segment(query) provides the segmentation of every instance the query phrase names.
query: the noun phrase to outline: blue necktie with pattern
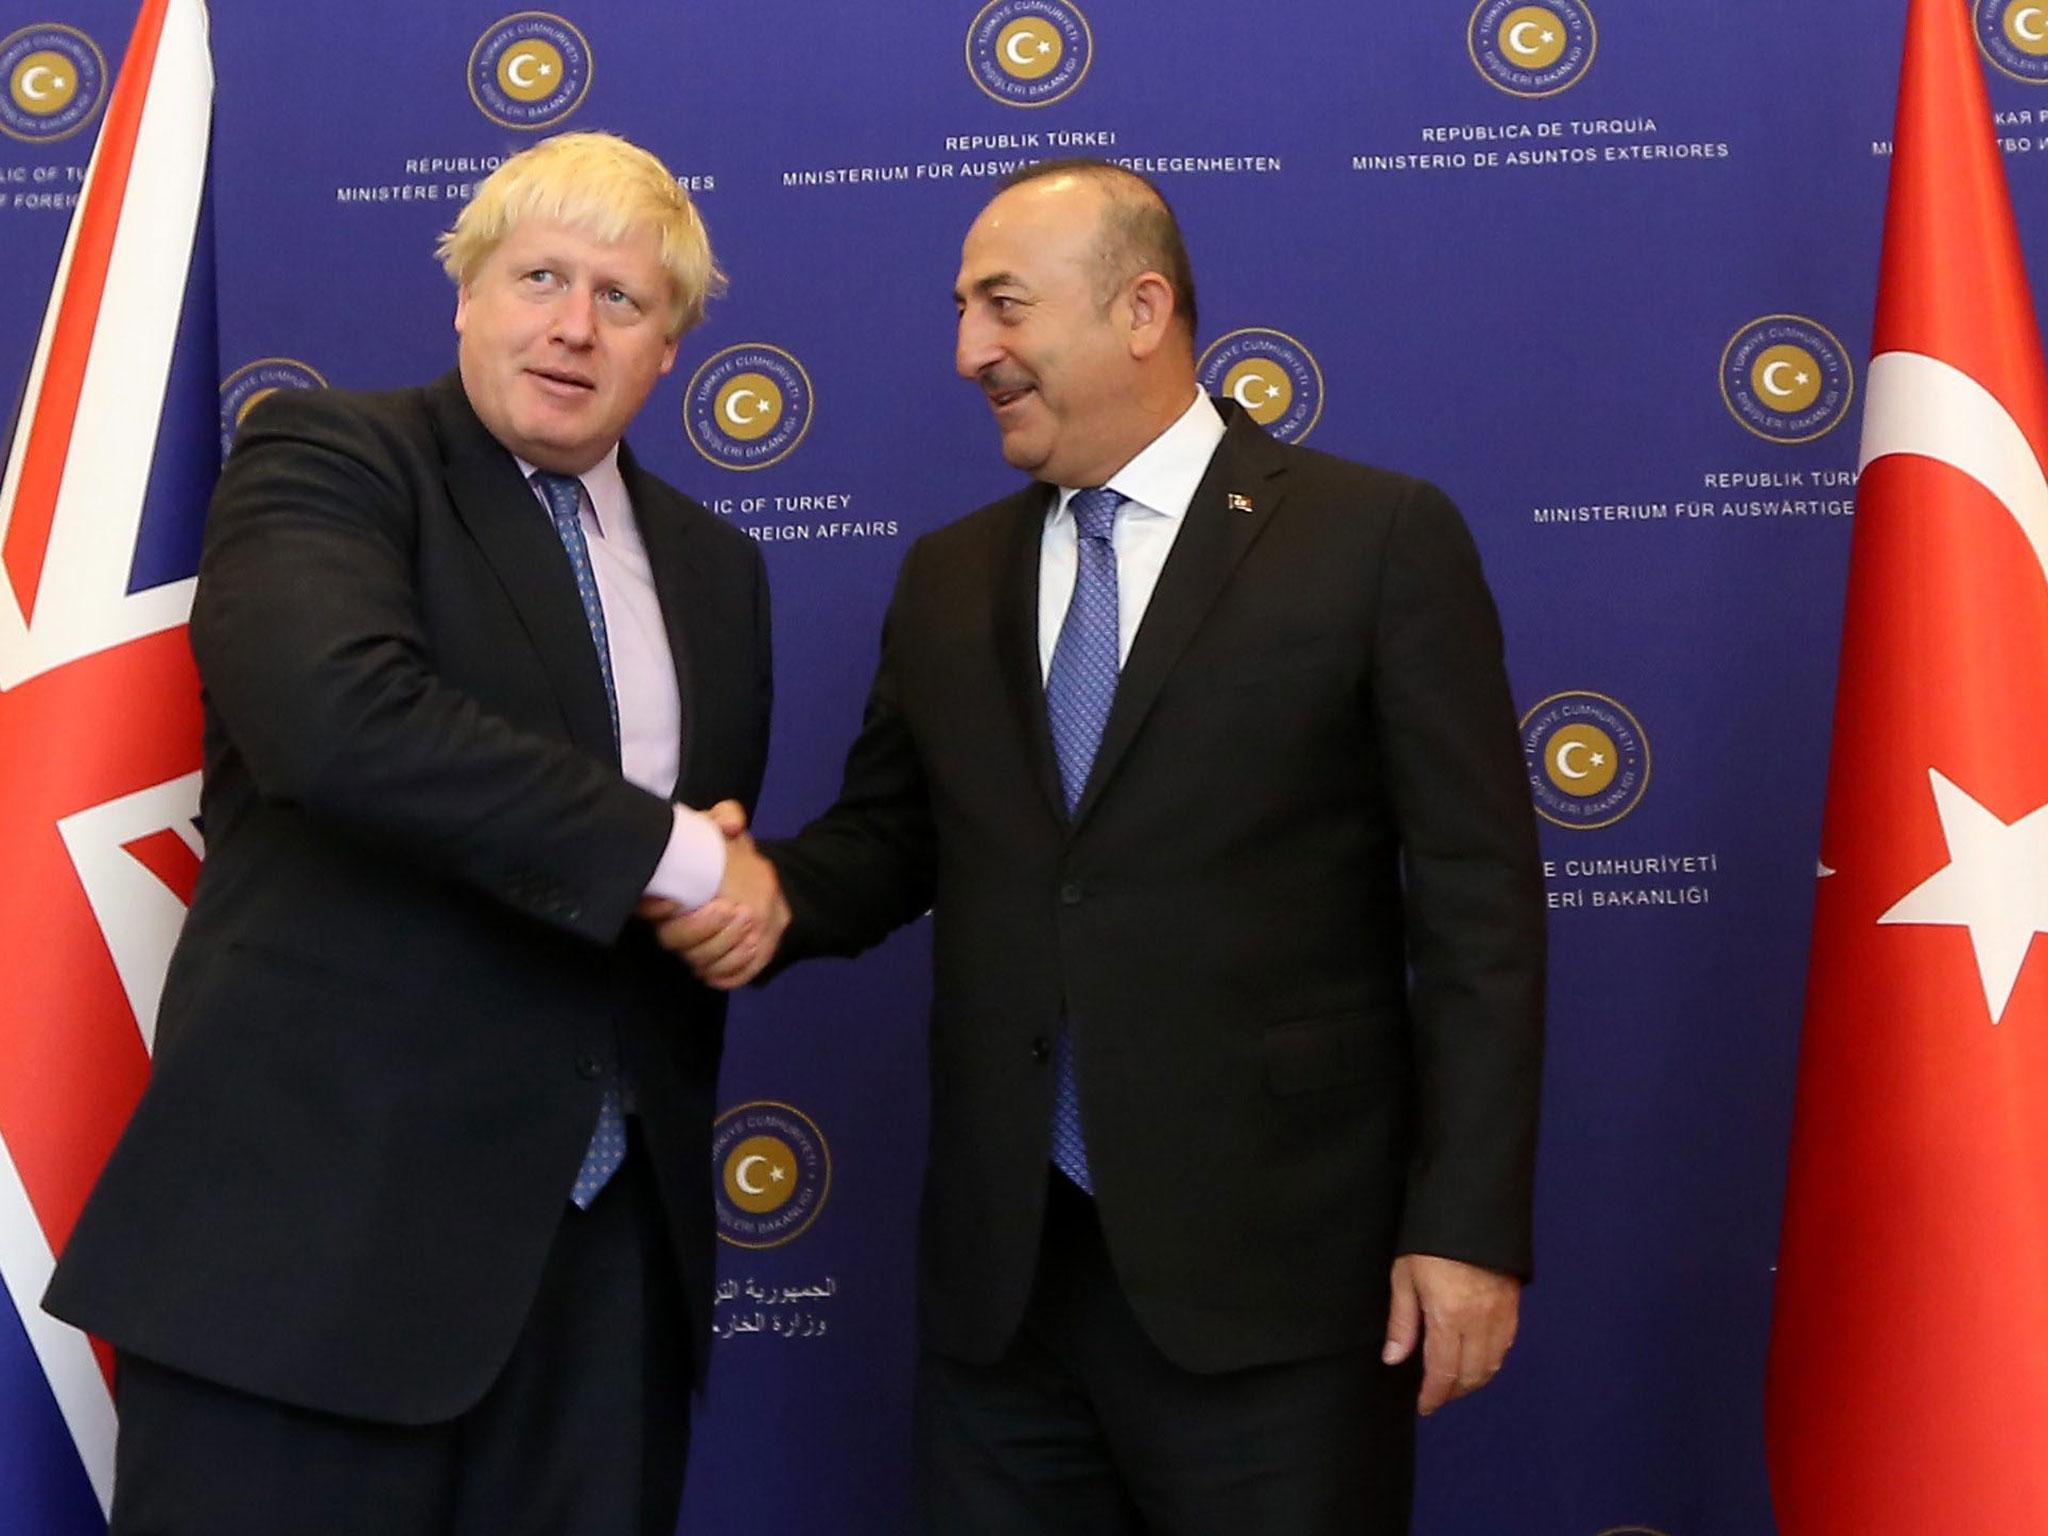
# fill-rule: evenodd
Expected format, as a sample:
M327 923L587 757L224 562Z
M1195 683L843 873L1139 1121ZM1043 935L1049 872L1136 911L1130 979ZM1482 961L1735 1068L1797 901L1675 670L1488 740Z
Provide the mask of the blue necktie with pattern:
M616 748L620 741L620 720L605 618L580 518L583 488L579 478L536 470L531 480L546 501L556 532L568 556L599 663ZM625 1159L626 1129L620 1080L616 1072L606 1081L597 1120L569 1196L580 1209L586 1209Z
M1118 676L1119 617L1116 564L1112 536L1116 511L1126 498L1111 489L1096 488L1079 491L1069 502L1078 534L1076 585L1052 655L1046 682L1048 716L1066 807L1071 816L1081 799L1115 693ZM1063 1023L1054 1050L1053 1165L1083 1190L1093 1193L1082 1126L1070 1028Z

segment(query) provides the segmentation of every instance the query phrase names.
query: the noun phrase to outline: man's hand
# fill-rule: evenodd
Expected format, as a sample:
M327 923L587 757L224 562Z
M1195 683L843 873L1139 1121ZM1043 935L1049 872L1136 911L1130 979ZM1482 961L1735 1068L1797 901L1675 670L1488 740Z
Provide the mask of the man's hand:
M713 899L686 913L670 902L651 899L641 902L638 914L655 924L658 942L685 960L706 984L727 991L749 983L771 960L791 917L773 867L758 851L746 828L745 811L734 801L724 801L704 813L728 838L725 876Z
M1480 1388L1498 1372L1517 1331L1520 1281L1511 1275L1433 1255L1409 1254L1396 1258L1392 1270L1392 1290L1383 1361L1391 1366L1407 1359L1421 1340L1424 1372L1417 1408L1425 1417L1453 1399Z

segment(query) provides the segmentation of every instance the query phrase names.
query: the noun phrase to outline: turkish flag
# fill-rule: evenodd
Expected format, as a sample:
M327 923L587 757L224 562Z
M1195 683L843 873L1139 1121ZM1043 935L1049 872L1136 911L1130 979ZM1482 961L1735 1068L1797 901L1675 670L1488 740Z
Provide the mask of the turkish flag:
M1934 1533L2048 1532L2048 948L2033 942L2048 926L2048 480L2048 376L1965 0L1912 0L1909 11L1871 366L1767 1391L1767 1441L1775 1506L1784 1536L1929 1536Z

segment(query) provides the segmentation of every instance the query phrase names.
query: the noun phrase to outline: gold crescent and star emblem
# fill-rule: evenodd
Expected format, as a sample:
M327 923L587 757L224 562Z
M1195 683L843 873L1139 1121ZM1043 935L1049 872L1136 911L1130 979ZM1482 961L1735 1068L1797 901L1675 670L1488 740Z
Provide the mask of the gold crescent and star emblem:
M2017 0L2006 8L2001 26L2008 41L2023 52L2035 56L2048 56L2048 9L2036 0Z
M540 102L559 89L562 81L564 64L560 51L544 39L530 38L507 50L498 62L497 73L499 87L514 100L526 103Z
M1579 797L1597 796L1611 784L1618 769L1619 753L1613 738L1599 727L1585 723L1575 723L1562 728L1553 735L1546 751L1546 771L1553 784L1561 791Z
M1520 67L1532 71L1540 71L1557 62L1567 47L1566 27L1557 13L1542 5L1524 5L1513 10L1503 19L1498 30L1497 43L1503 53Z
M772 1212L789 1201L797 1187L796 1157L787 1143L772 1135L755 1135L740 1142L727 1157L722 1171L726 1194L733 1204L752 1215Z
M1771 409L1795 416L1815 403L1823 387L1822 370L1818 359L1808 349L1792 343L1781 343L1765 349L1757 356L1751 367L1751 388Z
M37 50L23 58L12 73L9 83L10 95L19 108L36 116L54 116L72 102L78 90L77 73L67 58L52 50Z
M1232 367L1223 381L1223 393L1242 407L1260 426L1268 425L1284 416L1293 404L1294 387L1285 370L1266 357L1250 357Z
M1014 78L1022 80L1035 80L1052 73L1059 65L1065 53L1065 44L1057 29L1043 18L1033 16L1018 19L1002 29L996 41L997 59L1002 69Z
M737 375L722 386L716 397L715 410L718 427L731 437L743 441L756 440L771 431L782 417L784 406L782 393L773 380L762 372L748 371Z

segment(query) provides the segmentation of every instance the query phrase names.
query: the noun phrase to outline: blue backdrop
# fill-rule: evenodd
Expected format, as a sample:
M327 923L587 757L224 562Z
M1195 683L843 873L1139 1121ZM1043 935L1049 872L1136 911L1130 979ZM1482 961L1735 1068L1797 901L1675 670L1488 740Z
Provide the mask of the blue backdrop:
M951 376L951 286L961 233L1003 169L1054 153L1101 152L1155 175L1181 213L1199 277L1206 378L1256 404L1281 434L1437 479L1467 513L1501 605L1549 864L1554 972L1538 1216L1540 1272L1510 1369L1489 1390L1423 1426L1420 1532L1759 1536L1770 1531L1759 1405L1829 711L1904 1L1729 0L1705 9L1610 0L1375 6L1331 0L929 0L920 4L587 0L508 16L501 0L291 6L219 0L214 178L224 434L257 390L313 382L372 388L421 381L452 364L451 294L430 247L495 161L556 128L612 128L657 150L696 190L732 283L630 434L645 462L763 540L777 607L778 710L762 827L785 831L827 802L872 668L880 609L908 541L1010 487L980 395ZM914 929L857 964L814 964L735 1004L715 1172L726 1194L719 1349L694 1448L685 1529L848 1534L904 1531L927 941ZM97 117L63 137L0 100L0 378L22 377ZM1991 72L2023 234L2039 255L2048 209L2048 95L2008 41ZM22 28L73 27L117 65L134 14L129 0L0 0L0 75ZM0 1426L0 1490L61 1449L61 1425L30 1402ZM743 1153L784 1161L797 1195L752 1197ZM0 1372L32 1367L13 1319L0 1310ZM720 432L713 407L766 378L781 408L749 396ZM1976 0L1989 35L2012 0Z

